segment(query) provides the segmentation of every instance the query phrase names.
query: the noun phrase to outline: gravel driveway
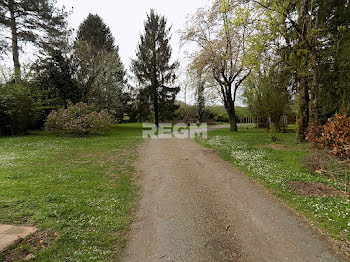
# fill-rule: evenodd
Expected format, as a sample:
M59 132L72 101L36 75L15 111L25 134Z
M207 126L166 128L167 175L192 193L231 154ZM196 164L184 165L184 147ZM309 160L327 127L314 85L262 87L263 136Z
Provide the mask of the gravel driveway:
M142 197L136 220L133 224L129 243L122 261L133 262L182 261L186 262L209 261L222 262L235 261L258 262L262 261L277 262L289 261L294 262L312 262L323 261L328 262L343 261L335 256L329 241L309 227L305 221L287 208L278 200L272 196L261 186L257 184L222 160L213 152L200 146L191 139L150 139L145 142L141 153L142 157L139 162L139 168L142 173L141 185L142 189Z

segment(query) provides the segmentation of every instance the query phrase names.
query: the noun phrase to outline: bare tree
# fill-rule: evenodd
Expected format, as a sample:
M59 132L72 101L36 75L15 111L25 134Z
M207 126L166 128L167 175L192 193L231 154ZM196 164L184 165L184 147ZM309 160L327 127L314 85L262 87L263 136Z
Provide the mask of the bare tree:
M203 68L211 71L213 77L219 85L224 105L229 117L231 131L237 131L237 119L235 109L235 104L237 97L237 92L242 83L250 74L254 66L254 62L258 53L258 48L254 45L256 30L254 29L252 12L249 4L241 4L240 1L231 0L218 0L208 9L199 9L195 15L189 20L186 29L181 33L183 43L190 42L196 43L199 51L193 54L193 68Z

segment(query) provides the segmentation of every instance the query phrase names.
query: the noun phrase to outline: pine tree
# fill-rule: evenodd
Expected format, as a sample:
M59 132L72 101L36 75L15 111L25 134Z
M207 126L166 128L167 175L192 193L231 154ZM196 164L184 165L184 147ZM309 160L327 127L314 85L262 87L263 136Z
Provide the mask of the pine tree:
M38 83L39 87L45 94L44 100L46 105L51 109L63 106L67 106L68 101L75 103L79 102L81 96L79 87L77 82L74 78L75 70L72 63L71 59L60 51L56 50L51 52L49 56L37 62L33 67L36 73L35 78Z
M144 88L153 104L154 113L156 126L158 127L160 119L164 120L171 117L172 113L177 108L174 104L176 95L179 91L179 87L173 87L176 76L175 71L178 66L178 62L171 63L172 50L170 44L170 35L171 27L167 27L167 21L165 17L158 14L153 10L151 10L144 25L145 33L141 35L136 54L136 59L132 61L131 69L135 75L138 81Z
M115 41L110 29L104 22L101 17L97 15L89 14L87 18L83 21L78 30L77 37L74 46L74 56L76 65L78 70L77 75L83 91L82 100L88 102L94 103L104 108L121 111L120 100L123 95L123 90L126 84L126 72L119 55L119 48L115 45Z
M42 48L47 48L54 42L62 38L67 32L66 27L67 23L66 20L67 14L64 10L60 9L55 6L56 2L55 0L2 0L0 3L0 29L7 30L9 34L0 34L0 51L7 52L12 46L12 53L15 72L15 80L18 84L20 81L21 70L19 56L19 52L21 47L21 43L32 43ZM11 44L9 43L9 39L11 40Z
M83 21L79 27L77 34L77 41L84 41L89 45L93 47L96 52L100 52L102 50L109 52L113 51L117 51L119 49L114 45L115 40L111 32L109 27L107 26L99 15L94 15L90 13L87 18Z

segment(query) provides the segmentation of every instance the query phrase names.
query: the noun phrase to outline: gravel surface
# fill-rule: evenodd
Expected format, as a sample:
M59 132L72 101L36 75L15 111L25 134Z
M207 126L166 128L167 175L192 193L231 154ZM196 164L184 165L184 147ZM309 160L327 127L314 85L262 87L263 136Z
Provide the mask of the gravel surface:
M149 139L143 146L139 163L139 168L142 173L141 185L142 189L142 197L131 232L131 238L122 261L131 262L184 261L188 262L207 261L224 262L235 261L257 262L261 261L278 262L290 261L295 262L313 262L322 261L329 262L342 261L334 255L330 248L331 244L328 240L311 229L304 220L285 207L282 203L267 193L265 189L223 161L213 152L200 146L191 139Z

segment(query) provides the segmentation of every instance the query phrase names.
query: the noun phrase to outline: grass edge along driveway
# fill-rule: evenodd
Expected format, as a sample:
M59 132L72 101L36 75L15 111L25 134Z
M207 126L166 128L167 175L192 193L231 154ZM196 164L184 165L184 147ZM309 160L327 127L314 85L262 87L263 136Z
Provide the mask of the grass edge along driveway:
M130 226L132 209L137 205L138 193L134 164L137 159L137 147L142 141L142 130L140 124L125 124L117 126L110 135L102 136L75 137L71 136L57 136L44 132L35 132L28 136L0 138L0 223L7 224L33 225L44 231L54 232L58 235L56 240L51 242L47 248L36 250L29 245L22 244L17 252L35 255L34 261L110 261L115 257L119 255L126 241L125 234ZM0 262L3 258L4 254L0 255Z
M300 181L309 183L320 182L329 185L334 188L340 190L344 189L343 184L339 181L335 181L314 173L307 168L303 162L310 149L306 143L300 144L295 141L295 134L291 133L281 134L281 141L273 144L269 135L265 130L240 128L239 133L232 133L228 129L216 130L208 132L208 140L197 138L197 142L213 150L217 151L222 158L255 180L262 184L274 195L281 199L292 208L297 211L335 240L341 246L350 247L350 198L343 196L333 197L311 196L303 196L297 193L291 186L290 182L295 181ZM349 251L347 247L345 251Z

